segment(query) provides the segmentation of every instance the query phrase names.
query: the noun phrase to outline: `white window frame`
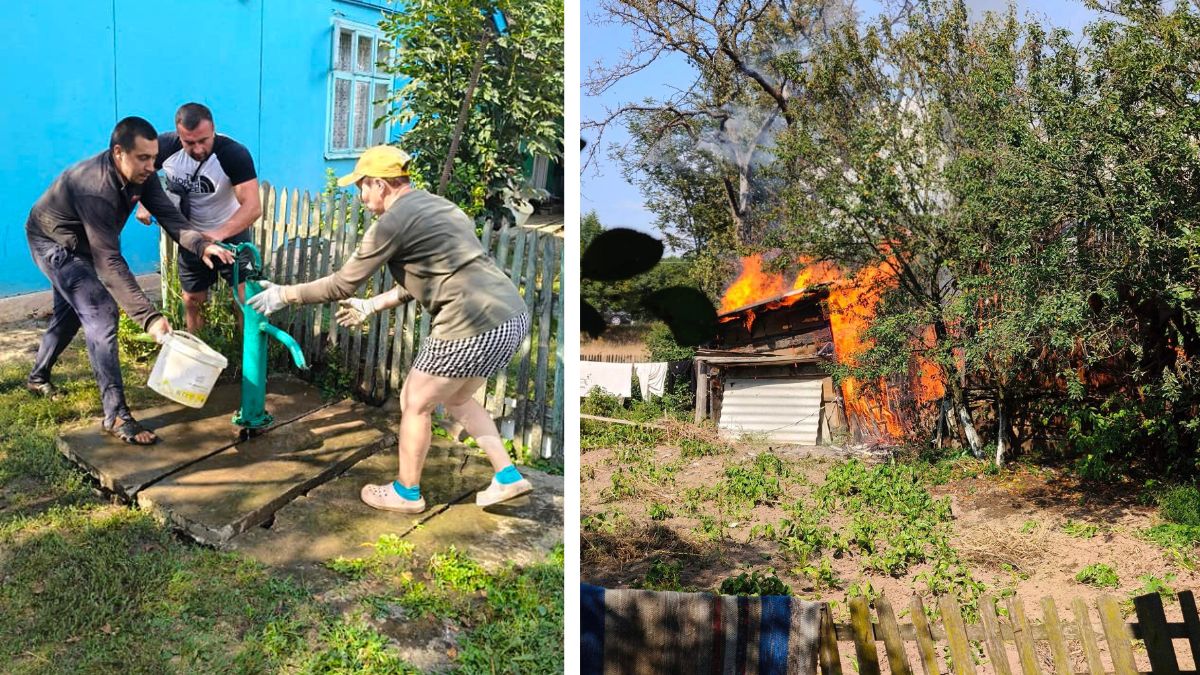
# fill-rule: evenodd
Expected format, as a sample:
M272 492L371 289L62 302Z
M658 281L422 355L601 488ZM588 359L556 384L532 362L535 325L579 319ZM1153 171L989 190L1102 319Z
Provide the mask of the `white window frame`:
M374 120L373 112L368 111L366 139L357 139L355 132L356 99L355 92L359 82L369 86L368 105L372 111L377 100L374 94L378 84L386 86L389 98L394 89L394 79L377 66L379 44L386 42L386 36L377 27L336 18L332 22L330 65L327 88L327 117L325 147L325 159L357 158L367 148L377 144L374 140L379 130L373 126ZM334 128L336 121L336 86L339 81L350 81L350 91L346 123L346 136L349 148L333 148ZM350 32L350 70L339 69L339 48L343 32ZM371 39L370 63L368 69L357 63L359 38ZM383 143L390 141L392 124L390 120L382 126ZM394 55L396 46L389 43L390 54Z

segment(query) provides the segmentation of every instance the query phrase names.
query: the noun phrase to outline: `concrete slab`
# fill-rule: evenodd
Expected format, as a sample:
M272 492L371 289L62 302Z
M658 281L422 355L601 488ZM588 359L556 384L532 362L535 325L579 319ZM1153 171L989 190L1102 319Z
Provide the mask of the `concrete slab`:
M238 428L230 422L240 403L240 382L216 387L203 408L196 409L169 402L154 408L135 412L135 417L158 433L163 440L155 446L129 445L102 431L98 420L65 429L56 440L60 451L98 479L103 486L127 498L132 498L146 486L189 465L232 446L237 440ZM283 425L325 405L317 389L296 377L272 377L268 387L267 408L277 420L264 437Z
M564 484L563 477L550 475L527 467L521 467L521 472L535 487L531 494L483 509L475 505L473 496L453 505L405 537L421 551L440 550L452 545L465 552L488 568L494 568L510 561L518 565L526 565L541 561L547 552L563 539Z
M342 476L314 490L278 511L270 528L256 528L233 538L229 546L272 566L306 577L306 571L336 557L363 557L371 554L371 546L382 534L395 534L415 543L419 552L430 553L454 545L491 569L509 561L526 565L538 561L563 538L563 478L522 467L522 471L536 487L532 495L485 509L474 506L474 492L487 486L493 472L485 459L465 447L442 439L434 439L422 480L422 492L430 509L416 516L374 510L359 501L359 491L364 483L384 483L396 474L396 456L389 451L366 459Z
M359 496L362 485L369 483L385 483L395 478L398 462L394 449L366 458L340 477L317 488L278 511L270 528L256 528L232 539L229 546L272 566L302 572L304 568L339 557L362 557L371 553L369 546L384 534L407 535L418 525L428 528L451 503L473 497L474 492L486 486L491 478L491 467L481 458L472 457L470 449L435 437L426 462L421 486L428 508L423 514L411 515L375 510L362 503Z
M367 422L363 404L346 400L313 412L293 422L282 425L263 435L218 452L140 491L137 496L138 505L165 518L201 542L222 546L234 536L266 521L279 509L302 494L340 474L364 458L394 443L394 436Z

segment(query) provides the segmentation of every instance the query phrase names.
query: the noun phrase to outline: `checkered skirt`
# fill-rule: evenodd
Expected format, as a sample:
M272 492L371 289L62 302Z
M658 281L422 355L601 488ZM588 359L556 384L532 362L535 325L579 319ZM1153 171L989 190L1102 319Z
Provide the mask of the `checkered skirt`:
M530 329L530 317L528 313L522 312L493 329L469 338L453 340L443 340L430 336L423 341L412 368L431 375L451 378L490 377L505 368Z

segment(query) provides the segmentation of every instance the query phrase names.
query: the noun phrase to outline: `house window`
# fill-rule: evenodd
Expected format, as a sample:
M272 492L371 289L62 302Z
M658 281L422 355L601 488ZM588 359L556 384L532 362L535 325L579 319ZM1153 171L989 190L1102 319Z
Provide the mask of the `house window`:
M329 91L329 123L326 158L355 157L368 147L384 143L388 138L389 124L375 125L375 120L384 115L388 108L387 99L392 92L392 78L378 65L390 59L392 46L378 29L370 26L335 20L333 27L333 37Z

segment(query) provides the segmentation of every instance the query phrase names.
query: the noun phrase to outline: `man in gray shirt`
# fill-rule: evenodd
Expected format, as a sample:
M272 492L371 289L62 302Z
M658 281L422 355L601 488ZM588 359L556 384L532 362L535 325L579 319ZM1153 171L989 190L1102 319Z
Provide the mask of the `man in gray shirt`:
M136 421L126 405L118 355L117 332L119 307L161 344L170 333L171 325L143 293L120 250L120 233L137 203L143 203L175 241L213 266L217 261L233 262L233 254L190 226L166 195L155 176L157 133L147 121L138 117L123 118L112 131L109 148L64 170L34 205L26 224L26 235L34 261L53 286L53 316L44 335L26 388L37 395L52 395L51 368L82 326L89 356L100 390L104 414L103 428L128 443L145 445L157 442L159 437Z

